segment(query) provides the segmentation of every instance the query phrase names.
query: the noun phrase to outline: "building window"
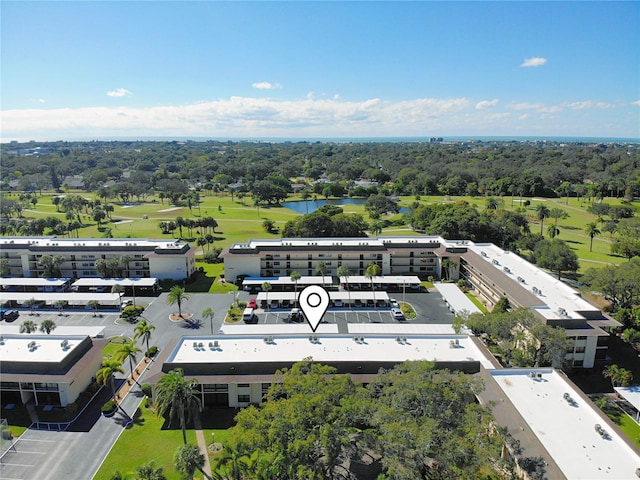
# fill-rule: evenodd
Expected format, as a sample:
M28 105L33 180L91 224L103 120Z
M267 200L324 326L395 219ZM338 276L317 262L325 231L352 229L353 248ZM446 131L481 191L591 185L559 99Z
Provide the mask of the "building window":
M250 395L238 395L238 403L249 403L250 401Z
M587 336L580 336L576 337L576 340L586 340L587 338Z
M585 352L585 348L584 346L580 346L575 348L575 353L583 353Z
M237 385L239 389L240 388L249 388L250 386L250 384L248 383L241 383Z

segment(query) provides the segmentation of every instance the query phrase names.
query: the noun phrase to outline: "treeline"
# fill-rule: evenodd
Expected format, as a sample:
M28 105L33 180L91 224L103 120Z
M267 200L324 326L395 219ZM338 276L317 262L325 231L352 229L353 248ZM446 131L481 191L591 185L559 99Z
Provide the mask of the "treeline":
M303 177L312 180L324 180L312 187L312 194L323 195L355 192L363 197L375 193L402 195L453 195L538 196L631 197L640 195L640 150L637 144L583 144L488 142L446 144L416 143L318 143L184 142L56 142L27 144L29 148L41 147L46 153L31 156L19 155L22 144L2 149L2 189L8 189L10 184L19 191L35 191L51 187L64 187L64 179L71 175L81 175L85 190L96 190L108 183L116 195L144 198L151 192L165 192L172 203L178 196L188 194L189 185L216 192L227 190L233 185L245 192L255 192L263 188L270 190L264 202L276 202L291 191L288 180ZM377 187L357 185L355 181L362 178L377 182Z

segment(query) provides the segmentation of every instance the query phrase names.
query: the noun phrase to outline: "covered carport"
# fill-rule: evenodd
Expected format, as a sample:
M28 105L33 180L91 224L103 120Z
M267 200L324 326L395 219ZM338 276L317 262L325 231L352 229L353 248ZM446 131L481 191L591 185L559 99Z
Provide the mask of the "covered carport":
M125 294L130 294L135 297L136 293L140 295L145 293L156 294L159 290L158 278L80 278L72 284L72 289L79 292L111 292L112 288L116 285L123 287Z
M635 386L621 387L614 387L615 391L629 403L633 408L635 412L625 412L636 421L636 423L640 423L640 386L634 385Z
M54 307L58 308L62 305L66 308L81 308L89 306L91 301L96 301L95 307L89 307L94 309L107 308L116 309L120 307L121 298L119 294L115 293L66 292L60 293L36 292L2 292L0 295L0 304L8 305L25 308L35 309L43 307L50 308Z
M0 277L0 287L2 291L14 292L18 291L27 292L61 292L67 290L70 284L71 278L27 278L5 277Z
M434 286L448 306L450 311L457 315L461 314L465 311L467 314L482 313L480 309L464 294L456 284L450 283L435 283Z

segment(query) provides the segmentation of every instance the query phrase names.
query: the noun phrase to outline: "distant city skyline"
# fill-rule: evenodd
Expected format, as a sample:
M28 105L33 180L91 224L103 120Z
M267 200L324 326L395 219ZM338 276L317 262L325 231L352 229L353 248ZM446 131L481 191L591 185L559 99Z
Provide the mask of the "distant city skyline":
M1 1L1 140L68 140L88 138L196 137L215 138L336 138L494 136L640 138L640 10L638 2L210 2L139 1L135 2L31 2Z

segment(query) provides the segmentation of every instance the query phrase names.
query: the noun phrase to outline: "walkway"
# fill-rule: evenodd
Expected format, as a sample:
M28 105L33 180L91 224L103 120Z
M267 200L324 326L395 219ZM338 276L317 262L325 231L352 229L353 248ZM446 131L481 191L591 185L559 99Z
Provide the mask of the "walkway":
M208 479L212 480L212 475L207 446L202 428L201 420L199 415L194 416L194 427L197 441L200 451L204 454L205 462L202 470L204 475Z

